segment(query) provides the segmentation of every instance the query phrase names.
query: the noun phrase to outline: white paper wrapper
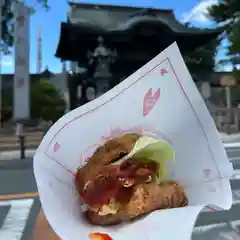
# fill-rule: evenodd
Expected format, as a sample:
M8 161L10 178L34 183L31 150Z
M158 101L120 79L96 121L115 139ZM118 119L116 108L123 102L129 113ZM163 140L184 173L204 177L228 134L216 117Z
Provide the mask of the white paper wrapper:
M51 128L40 145L34 158L34 170L43 209L52 227L63 240L80 240L88 239L88 234L95 232L108 233L114 240L139 239L137 240L177 239L186 240L190 239L195 220L205 205L228 209L232 206L232 194L228 178L232 175L233 169L229 162L213 121L186 67L176 44L174 43L143 67L107 93L93 101L65 115ZM174 164L169 166L170 178L177 181L185 187L189 200L189 206L184 208L154 211L141 220L130 223L112 227L96 227L89 224L83 218L79 201L74 184L74 174L79 166L83 165L96 148L103 143L105 139L116 136L125 132L138 132L166 140L174 147L176 156Z

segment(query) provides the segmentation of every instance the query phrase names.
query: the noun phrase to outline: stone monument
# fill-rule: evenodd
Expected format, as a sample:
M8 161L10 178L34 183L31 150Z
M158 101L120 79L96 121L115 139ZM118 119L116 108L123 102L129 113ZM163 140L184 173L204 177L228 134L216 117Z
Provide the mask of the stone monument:
M105 46L103 37L99 36L101 37L98 37L98 45L93 52L89 51L88 50L87 56L89 60L88 64L89 63L90 67L93 67L93 80L96 84L97 90L97 95L100 95L104 93L110 89L109 84L112 78L111 68L111 64L113 64L117 58L117 54L116 50L112 50L108 48Z

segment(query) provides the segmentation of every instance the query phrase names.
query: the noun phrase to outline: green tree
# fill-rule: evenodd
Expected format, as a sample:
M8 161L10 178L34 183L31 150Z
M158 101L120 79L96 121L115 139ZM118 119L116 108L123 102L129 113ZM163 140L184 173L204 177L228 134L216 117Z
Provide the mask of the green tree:
M13 9L12 7L14 3L18 2L18 0L3 0L4 2L4 4L1 11L2 13L2 28L1 39L5 47L3 49L5 54L9 53L8 48L9 47L13 46L14 38L13 40L14 22L14 14ZM48 4L48 0L32 0L31 5L29 5L29 11L30 9L31 13L34 13L37 7L37 5L39 5L45 9L48 10L50 9Z
M1 118L1 122L4 122L10 120L12 117L12 105L13 101L12 96L12 92L10 91L3 91L2 94L1 112L0 114Z
M53 122L57 121L60 117L64 115L65 110L66 106L64 99L60 92L56 89L55 85L46 80L41 80L33 84L33 85L31 89L31 117L34 119L41 119L47 121L48 121L52 120Z
M209 16L215 21L220 24L223 24L225 28L225 33L224 37L226 37L230 43L228 47L227 48L227 59L223 59L220 63L224 64L225 63L231 63L234 68L238 70L240 63L240 4L239 0L219 0L218 4L214 5L209 8Z
M214 70L215 66L215 64L216 50L219 43L219 39L215 39L206 45L199 47L195 50L183 57L189 69L192 74L210 73Z
M63 97L60 92L56 89L55 85L49 82L50 81L41 80L33 84L31 88L30 94L31 116L32 119L37 120L41 119L47 121L51 120L54 122L58 120L64 114L66 105ZM1 121L7 121L12 118L13 108L13 91L8 91L3 93L2 98Z

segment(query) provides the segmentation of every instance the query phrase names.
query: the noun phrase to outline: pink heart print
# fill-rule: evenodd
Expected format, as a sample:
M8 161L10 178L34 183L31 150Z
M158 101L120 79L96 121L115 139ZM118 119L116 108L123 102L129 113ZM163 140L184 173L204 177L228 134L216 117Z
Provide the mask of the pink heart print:
M211 174L212 170L210 169L204 169L203 172L204 178L209 178Z
M163 68L161 68L160 72L162 77L163 76L169 72L165 69Z
M152 89L151 87L145 95L143 103L143 115L144 117L148 115L148 114L153 108L159 99L160 95L160 87L153 95L152 90Z
M57 142L56 142L53 149L55 153L60 149L60 144Z

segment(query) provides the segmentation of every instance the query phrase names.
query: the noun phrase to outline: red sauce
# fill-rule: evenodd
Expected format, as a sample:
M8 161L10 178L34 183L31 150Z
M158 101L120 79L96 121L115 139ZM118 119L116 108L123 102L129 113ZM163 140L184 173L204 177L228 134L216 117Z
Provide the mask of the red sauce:
M116 195L115 196L116 201L121 204L126 204L130 201L133 194L133 188L131 187L127 188L125 187L121 187L118 191Z
M96 232L97 233L93 233L89 234L89 238L92 240L113 240L109 235L104 233Z
M87 187L86 191L83 192L82 196L87 204L91 205L98 204L107 204L111 198L115 196L121 186L118 183L117 178L113 179L104 179L104 181L101 181L101 180L91 183L92 187Z
M118 166L114 165L110 165L103 168L101 172L97 175L95 179L87 184L85 190L83 187L86 183L83 184L81 177L76 173L76 183L78 187L79 192L85 203L89 205L101 205L109 203L110 199L114 198L120 203L128 203L132 197L133 191L133 186L147 181L151 175L152 177L156 172L158 166L156 162L143 163L135 161L129 160Z
M128 181L132 182L132 185L135 185L140 184L147 181L149 178L154 176L156 172L158 167L157 163L153 162L154 161L147 163L137 163L137 161L128 160L121 165L120 168L118 175L119 175L119 181L120 179L123 183L123 184L127 181Z

